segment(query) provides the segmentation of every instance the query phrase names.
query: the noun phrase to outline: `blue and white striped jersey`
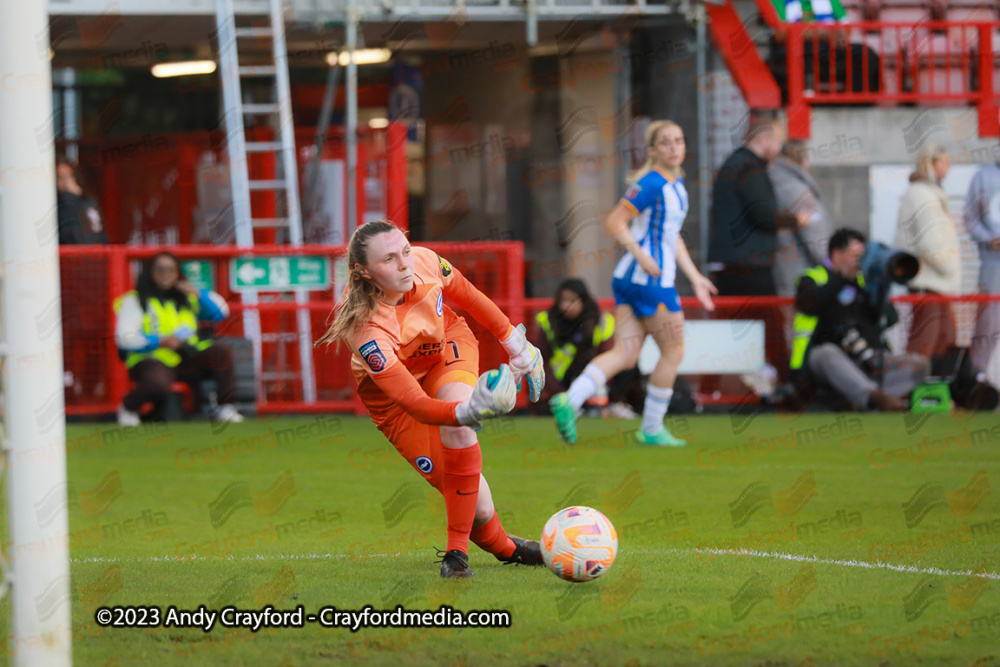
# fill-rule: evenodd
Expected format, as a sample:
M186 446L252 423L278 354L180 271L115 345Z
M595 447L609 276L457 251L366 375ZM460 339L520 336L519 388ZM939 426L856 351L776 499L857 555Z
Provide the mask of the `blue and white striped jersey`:
M676 273L676 242L689 208L688 196L682 179L672 181L662 173L654 169L629 188L623 199L636 217L632 222L630 231L633 239L651 255L661 269L659 287L674 287ZM616 266L613 277L626 279L633 283L644 285L649 284L649 276L642 268L631 253L626 253Z

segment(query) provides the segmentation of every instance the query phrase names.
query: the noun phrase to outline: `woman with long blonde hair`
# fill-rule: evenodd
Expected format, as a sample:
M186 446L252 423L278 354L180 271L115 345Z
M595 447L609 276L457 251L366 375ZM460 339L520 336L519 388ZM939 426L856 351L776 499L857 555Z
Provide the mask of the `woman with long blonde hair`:
M404 234L390 221L372 221L357 228L349 241L348 254L350 277L345 296L328 331L316 343L346 343L353 353L351 363L360 397L377 427L422 477L444 495L447 518L447 549L441 553L441 577L470 577L468 546L470 540L505 563L542 564L539 543L506 534L494 509L490 488L482 473L482 458L476 432L484 420L512 410L522 378L527 378L531 401L537 401L544 383L544 365L537 349L526 340L523 326L513 327L507 317L451 264L429 249L411 246ZM479 343L464 320L444 304L444 296L456 303L496 336L510 356L510 365L479 376Z
M611 377L638 364L641 347L647 334L652 335L662 354L650 377L643 412L643 426L637 433L639 443L660 446L684 446L686 442L672 435L663 423L672 395L678 367L683 357L684 320L675 283L676 268L680 268L692 283L696 296L707 310L714 310L710 295L718 293L716 288L695 266L679 233L688 211L688 196L684 185L682 164L685 158L685 143L681 127L669 120L651 122L646 135L648 150L645 164L629 178L630 188L604 222L604 230L621 244L626 252L614 270L612 286L616 302L615 317L616 326L614 347L590 362L567 391L552 397L550 404L561 437L569 444L576 441L576 415L583 405Z

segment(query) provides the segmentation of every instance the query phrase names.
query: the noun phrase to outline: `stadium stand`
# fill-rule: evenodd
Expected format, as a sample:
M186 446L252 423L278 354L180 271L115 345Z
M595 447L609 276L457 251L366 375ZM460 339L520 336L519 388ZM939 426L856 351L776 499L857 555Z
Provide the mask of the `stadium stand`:
M770 71L760 53L762 31L753 28L753 21L742 22L731 0L722 6L709 5L710 25L714 41L750 108L771 109L785 107L789 121L789 137L808 138L810 133L810 106L826 104L915 104L919 106L972 105L977 109L979 137L1000 137L997 102L1000 97L1000 69L996 68L1000 38L1000 23L996 3L974 3L969 0L854 0L845 7L850 19L866 19L859 23L782 23L770 0L754 0L760 17L773 34L782 35L784 54L777 57L787 62L787 71L780 66ZM774 95L775 74L779 75L782 94ZM979 73L993 70L993 77L982 77ZM858 76L859 71L872 71L869 77ZM850 44L847 50L837 44Z

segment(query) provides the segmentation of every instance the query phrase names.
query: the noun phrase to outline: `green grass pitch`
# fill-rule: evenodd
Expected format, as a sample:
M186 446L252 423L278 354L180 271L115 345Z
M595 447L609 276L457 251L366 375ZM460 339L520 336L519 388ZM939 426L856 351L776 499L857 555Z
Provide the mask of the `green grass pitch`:
M620 533L618 560L603 578L581 585L562 581L543 568L504 566L472 546L474 581L440 581L434 549L446 543L443 499L411 470L367 419L335 416L261 419L214 432L208 423L163 424L123 430L111 425L73 425L67 430L72 600L75 665L118 667L137 665L394 665L421 666L569 665L1000 665L1000 494L991 491L1000 481L1000 427L996 415L830 415L731 417L727 415L675 418L669 425L690 443L684 448L643 448L628 440L638 421L580 420L578 446L563 446L550 420L516 417L497 419L480 432L484 468L507 531L536 540L547 517L566 505L585 504L605 511ZM271 605L278 609L385 608L508 610L511 628L333 629L310 624L301 629L123 629L98 627L93 616L100 606L131 605L256 609ZM9 601L3 602L4 657L45 650L34 643L12 643ZM4 546L8 560L43 556L46 545Z

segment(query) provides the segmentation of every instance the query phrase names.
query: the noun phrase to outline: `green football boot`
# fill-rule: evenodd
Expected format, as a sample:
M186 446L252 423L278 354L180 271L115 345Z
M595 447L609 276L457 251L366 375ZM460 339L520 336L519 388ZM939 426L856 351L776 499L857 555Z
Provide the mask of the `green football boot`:
M688 443L684 440L673 436L664 426L659 431L653 434L647 434L641 428L636 434L637 441L641 444L655 446L682 447Z
M549 403L551 411L556 421L558 430L561 437L565 443L570 444L575 443L577 438L576 425L576 415L575 411L569 402L567 393L563 392L555 395L551 398Z

